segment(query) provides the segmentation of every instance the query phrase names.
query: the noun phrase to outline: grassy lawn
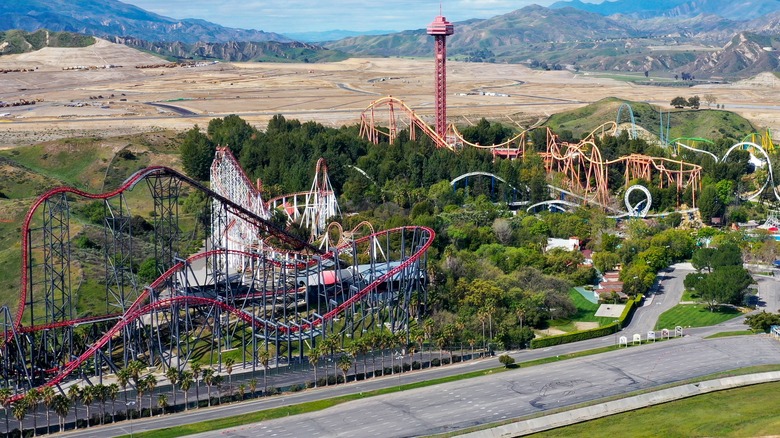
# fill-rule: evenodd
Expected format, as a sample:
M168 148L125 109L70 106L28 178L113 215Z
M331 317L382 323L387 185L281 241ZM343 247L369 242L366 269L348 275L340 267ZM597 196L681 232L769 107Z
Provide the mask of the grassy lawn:
M740 311L731 307L722 306L718 307L713 311L710 311L708 305L699 304L695 305L678 305L667 311L661 314L656 325L656 330L667 328L671 330L676 326L691 327L704 327L718 324L741 315Z
M735 336L751 335L756 334L751 330L741 330L739 331L729 331L716 333L712 335L706 337L705 339L710 339Z
M680 301L683 302L700 302L699 295L697 294L693 291L689 290L685 290L682 297Z
M532 437L560 437L583 436L596 437L619 436L642 437L678 437L701 436L736 437L775 435L780 428L780 418L773 409L768 408L776 403L776 394L780 389L780 383L768 383L743 388L721 391L625 413L532 435Z
M602 326L614 322L614 318L595 317L595 312L599 309L599 304L593 303L584 298L577 290L571 289L569 294L578 311L571 318L563 319L551 320L549 324L551 328L560 330L566 332L577 331L576 322L595 322Z

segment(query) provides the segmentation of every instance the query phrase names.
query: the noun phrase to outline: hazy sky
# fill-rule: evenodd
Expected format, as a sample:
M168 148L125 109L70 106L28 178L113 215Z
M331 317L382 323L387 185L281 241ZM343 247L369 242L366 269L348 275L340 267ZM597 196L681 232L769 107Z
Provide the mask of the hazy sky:
M174 18L199 18L226 26L283 33L332 30L336 29L362 31L373 30L404 30L424 28L439 12L440 1L436 0L247 0L240 1L229 0L122 0L126 2L162 15ZM531 4L550 5L556 0L443 0L442 4L443 14L449 21L460 21L471 18L487 18L507 13ZM592 3L600 3L602 0L585 0Z

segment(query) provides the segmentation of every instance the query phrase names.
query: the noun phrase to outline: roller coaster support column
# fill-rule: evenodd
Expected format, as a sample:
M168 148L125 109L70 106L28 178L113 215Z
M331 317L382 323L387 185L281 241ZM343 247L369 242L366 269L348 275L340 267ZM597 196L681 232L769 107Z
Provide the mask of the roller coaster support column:
M434 20L427 28L427 34L434 36L435 40L435 84L436 88L435 97L435 104L436 118L435 125L436 133L444 139L447 127L446 116L446 37L454 33L454 25L446 20L443 16L439 15Z
M154 201L155 220L154 225L155 258L157 270L157 275L161 275L174 264L174 245L178 238L178 200L182 181L169 175L154 175L147 178L147 183Z

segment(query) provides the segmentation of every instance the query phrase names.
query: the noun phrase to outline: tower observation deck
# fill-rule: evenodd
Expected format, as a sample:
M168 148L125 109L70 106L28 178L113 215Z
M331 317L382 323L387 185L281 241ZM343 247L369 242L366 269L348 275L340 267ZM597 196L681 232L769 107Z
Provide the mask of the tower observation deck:
M427 26L427 34L435 37L435 110L436 114L435 127L436 131L439 135L444 136L446 132L447 125L446 118L446 37L450 35L454 34L454 25L447 21L445 17L440 15L436 17L432 23Z

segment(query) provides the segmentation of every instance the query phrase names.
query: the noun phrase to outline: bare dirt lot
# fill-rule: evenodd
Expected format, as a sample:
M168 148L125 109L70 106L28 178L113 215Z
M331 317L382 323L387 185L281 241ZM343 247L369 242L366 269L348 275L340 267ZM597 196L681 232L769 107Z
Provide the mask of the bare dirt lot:
M28 68L33 71L0 74L0 101L11 103L21 100L39 100L35 105L0 108L0 147L10 147L70 136L111 136L160 129L188 129L195 125L205 126L211 118L237 114L263 129L274 114L336 126L359 122L361 113L373 100L389 95L401 98L420 115L430 118L433 111L433 61L390 58L354 59L328 64L236 63L207 63L193 67L138 69L136 65L165 62L129 48L101 41L94 46L82 49L46 49L33 54L0 56L0 69ZM519 65L449 62L448 67L448 115L451 121L469 122L480 116L527 126L548 115L612 96L634 101L646 101L666 108L674 96L712 95L727 109L740 113L758 126L780 130L780 106L776 101L780 80L769 74L742 83L684 88L645 86L566 71L551 72L535 71ZM501 93L510 96L460 95L474 91ZM62 70L75 66L103 66L84 70Z

